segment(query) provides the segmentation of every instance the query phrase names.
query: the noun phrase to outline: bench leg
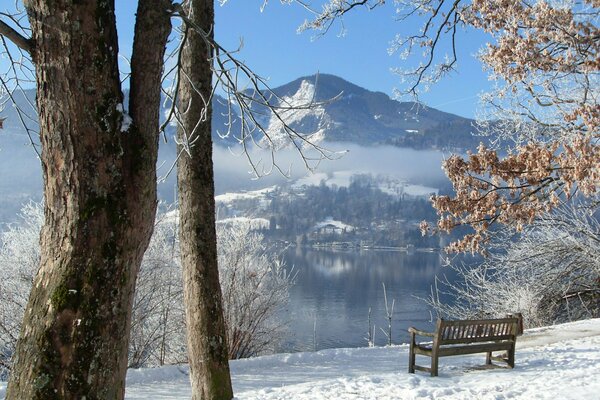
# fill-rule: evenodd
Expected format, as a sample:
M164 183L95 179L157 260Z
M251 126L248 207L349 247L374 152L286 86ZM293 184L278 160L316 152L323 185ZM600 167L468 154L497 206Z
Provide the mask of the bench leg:
M431 376L434 377L438 376L438 359L439 361L437 354L432 354L431 369Z
M515 344L513 344L511 348L508 352L508 357L507 362L510 368L514 368L515 362Z
M411 338L409 356L409 361L408 372L411 373L415 373L415 368L414 368L416 361L416 355L414 351L415 343L415 335L411 333Z
M487 352L486 359L486 365L491 365L492 363L492 352L490 351L491 352Z

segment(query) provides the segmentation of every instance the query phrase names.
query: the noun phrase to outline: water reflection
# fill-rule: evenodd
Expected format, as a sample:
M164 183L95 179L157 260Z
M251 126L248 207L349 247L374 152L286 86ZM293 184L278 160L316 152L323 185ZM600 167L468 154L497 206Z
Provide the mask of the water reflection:
M431 327L429 307L416 297L427 297L436 275L448 272L440 264L439 254L425 253L408 254L392 251L341 251L292 248L284 255L288 268L293 268L298 274L295 285L290 294L290 304L287 317L290 321L290 332L279 351L301 351L337 347L358 347L367 345L369 308L372 308L372 320L376 327L375 338L376 345L383 345L388 341L380 328L387 330L387 323L382 283L385 283L389 303L395 299L392 327L392 342L396 344L408 342L407 327L413 325L426 329Z

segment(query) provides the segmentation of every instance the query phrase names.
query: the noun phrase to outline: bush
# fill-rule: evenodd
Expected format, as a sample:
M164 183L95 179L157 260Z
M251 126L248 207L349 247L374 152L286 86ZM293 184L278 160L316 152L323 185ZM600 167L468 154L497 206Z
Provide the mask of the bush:
M283 333L285 324L280 321L281 311L287 303L288 291L293 282L279 258L264 247L262 235L253 231L249 223L241 222L217 225L218 243L218 259L230 356L234 358L249 357L271 351ZM178 238L178 220L176 211L158 213L152 238L144 257L136 285L130 333L129 366L137 368L187 362L185 326L185 315ZM39 232L43 223L43 208L41 204L30 202L21 208L20 223L9 225L0 234L0 379L5 379L10 369L10 361L16 345L23 315L34 276L39 266Z
M525 326L532 327L598 316L600 308L600 231L599 213L581 205L562 208L538 220L514 238L513 232L505 231L498 234L487 259L474 267L462 264L452 265L453 270L458 274L458 279L451 281L446 280L439 282L428 301L440 315L463 319L469 318L499 316L519 312L523 314Z

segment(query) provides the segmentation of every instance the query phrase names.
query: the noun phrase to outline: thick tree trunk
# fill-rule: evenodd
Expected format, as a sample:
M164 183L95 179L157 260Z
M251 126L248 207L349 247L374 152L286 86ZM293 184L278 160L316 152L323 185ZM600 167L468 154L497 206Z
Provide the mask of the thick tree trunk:
M210 95L212 87L212 72L208 58L212 51L197 32L190 29L183 49L182 68L187 79L182 79L179 93L180 109L185 111L183 118L183 128L179 129L180 140L185 133L193 133L194 142L188 153L184 152L178 162L179 207L180 211L180 238L184 280L184 296L188 336L188 354L191 370L192 400L230 400L233 396L228 361L226 334L221 301L221 292L218 273L216 243L214 189L212 153ZM185 11L189 19L207 32L213 32L214 12L212 0L191 0Z
M152 232L156 202L155 168L157 153L158 110L160 102L160 82L164 49L170 27L170 19L163 6L169 2L154 0L140 3L136 28L136 42L143 41L144 48L134 46L132 89L132 125L128 123L122 107L123 99L117 62L118 47L113 1L49 1L35 0L27 3L33 38L37 80L37 102L40 124L45 202L45 222L41 235L41 266L35 279L26 312L7 391L6 399L122 399L124 395L131 308L137 272Z

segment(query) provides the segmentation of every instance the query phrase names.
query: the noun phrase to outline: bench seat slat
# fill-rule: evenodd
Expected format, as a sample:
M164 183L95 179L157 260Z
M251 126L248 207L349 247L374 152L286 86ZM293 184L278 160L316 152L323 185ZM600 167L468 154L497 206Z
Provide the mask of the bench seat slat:
M496 343L485 343L473 345L473 344L466 346L449 346L439 347L438 356L441 357L456 355L473 354L494 351L509 350L514 343L515 342L506 342ZM432 353L432 344L424 345L418 344L414 349L414 353L430 356Z
M502 343L490 343L478 344L466 346L458 346L440 347L438 351L438 356L441 357L459 355L473 354L493 351L508 350L513 346L514 343L504 342Z
M485 324L489 324L510 323L514 322L515 318L511 317L509 318L487 319L463 320L442 320L443 326L455 326L468 325Z
M505 335L503 336L477 337L461 339L450 339L440 340L439 343L440 345L459 344L465 344L483 342L487 342L510 341L515 341L515 335Z

